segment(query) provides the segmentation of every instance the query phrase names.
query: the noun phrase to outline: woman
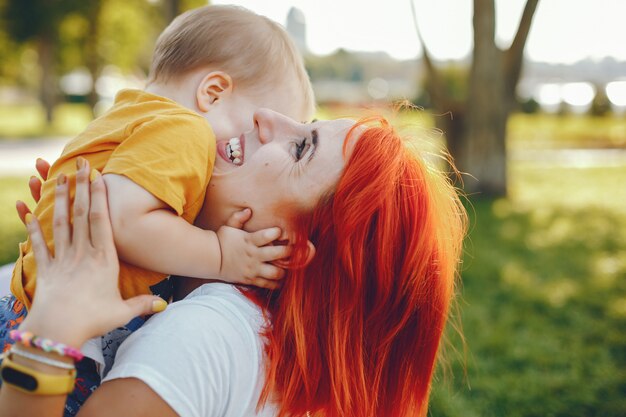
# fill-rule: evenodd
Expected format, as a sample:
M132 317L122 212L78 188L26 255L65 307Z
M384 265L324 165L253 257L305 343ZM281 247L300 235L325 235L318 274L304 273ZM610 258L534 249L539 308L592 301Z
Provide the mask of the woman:
M429 168L383 120L376 126L344 120L300 124L264 109L255 115L255 130L245 135L247 164L213 175L208 193L212 213L201 223L205 228L223 224L232 212L248 206L254 213L246 228L255 229L278 224L290 231L296 244L290 272L280 291L237 290L224 284L200 284L188 279L180 281L179 291L190 296L153 318L122 345L112 371L80 412L78 416L132 415L236 415L323 416L425 416L432 373L453 290L464 227L465 215L456 193L443 175ZM52 260L41 246L38 260L43 276L32 311L22 327L76 346L96 334L101 334L135 315L150 312L152 297L122 302L115 290L115 257L108 224L102 220L105 211L103 183L97 179L92 184L91 242L89 246L86 216L74 222L74 241ZM9 412L8 404L22 413L29 406L28 415L41 415L42 409L59 415L64 398L26 396L9 387L0 392L0 411ZM89 321L70 312L85 309L85 305L60 308L54 293L71 279L79 280L72 296L90 302L96 285L108 288L87 310L95 312ZM78 172L78 188L87 190L86 173ZM88 204L87 191L79 192L78 206ZM37 221L31 221L27 229L37 239ZM75 252L91 253L93 258L76 260ZM317 251L312 258L306 239L313 243ZM50 323L49 316L68 327Z

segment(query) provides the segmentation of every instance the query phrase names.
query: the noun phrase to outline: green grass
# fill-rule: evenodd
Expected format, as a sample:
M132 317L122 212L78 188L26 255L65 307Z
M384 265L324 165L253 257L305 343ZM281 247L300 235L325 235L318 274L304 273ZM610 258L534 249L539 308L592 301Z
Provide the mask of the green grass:
M431 416L505 416L509 417L580 416L620 416L626 409L626 225L625 192L626 168L554 169L537 170L521 166L512 168L512 182L516 184L520 197L515 200L473 199L469 208L472 224L466 247L459 302L463 332L468 353L464 358L459 336L450 328L449 335L453 348L447 354L449 376L441 369L433 392Z
M34 209L34 204L30 196L27 185L28 177L0 177L0 266L16 260L18 253L17 243L24 240L26 236L25 228L20 221L16 213L15 207L15 203L18 199L26 202Z
M607 148L626 147L626 118L609 116L601 117L590 117L582 115L571 115L521 114L515 114L509 119L508 128L509 133L508 142L509 149L526 149L531 148L535 149L558 148Z
M53 116L53 122L49 127L46 123L45 118L45 111L41 105L24 105L16 106L0 105L0 138L5 139L14 139L38 137L63 136L74 136L83 130L91 120L92 116L88 106L84 104L75 104L65 103L56 106Z

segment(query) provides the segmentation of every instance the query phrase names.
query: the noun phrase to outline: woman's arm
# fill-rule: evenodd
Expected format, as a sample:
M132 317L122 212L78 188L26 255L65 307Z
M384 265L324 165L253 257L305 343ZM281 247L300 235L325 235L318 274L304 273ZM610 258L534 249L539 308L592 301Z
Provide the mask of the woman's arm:
M106 198L106 188L101 176L94 171L90 188L88 165L77 172L77 180L73 227L69 223L69 195L67 182L61 176L56 192L54 231L55 257L50 255L37 220L28 212L23 215L32 242L38 269L38 289L31 310L19 329L71 346L80 346L87 340L128 322L132 317L164 310L166 303L156 296L141 296L122 301L117 284L119 265L113 241ZM65 395L38 395L21 392L5 381L0 392L0 416L62 416ZM49 375L68 374L63 369L19 356L13 354L13 362L34 371ZM38 350L35 354L59 361L72 362L68 358ZM21 345L21 350L29 350L27 346ZM124 413L130 416L143 414Z
M141 380L134 378L126 378L106 382L93 393L79 412L78 417L110 417L114 416L139 417L177 417L176 412L157 394L146 384Z

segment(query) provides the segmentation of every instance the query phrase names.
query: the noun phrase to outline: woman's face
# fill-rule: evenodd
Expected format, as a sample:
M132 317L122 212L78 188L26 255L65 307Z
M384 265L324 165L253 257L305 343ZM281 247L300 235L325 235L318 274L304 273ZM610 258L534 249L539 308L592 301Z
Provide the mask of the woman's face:
M254 114L255 128L234 140L217 142L217 155L213 172L207 192L204 215L212 219L205 225L213 229L222 224L234 210L250 207L253 212L252 218L246 225L246 230L257 230L261 228L277 226L286 227L295 214L313 209L322 195L334 188L343 170L344 164L343 144L348 132L355 122L345 119L307 123L299 123L271 110L261 109ZM355 134L350 137L346 150L346 161L352 151Z

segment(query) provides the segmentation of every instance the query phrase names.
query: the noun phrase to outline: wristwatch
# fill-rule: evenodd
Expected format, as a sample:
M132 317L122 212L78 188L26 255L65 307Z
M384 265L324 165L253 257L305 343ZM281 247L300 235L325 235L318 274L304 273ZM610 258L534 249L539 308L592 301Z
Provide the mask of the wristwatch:
M63 395L71 393L74 388L74 384L76 376L76 370L74 369L65 371L68 373L55 375L43 373L24 365L13 362L11 352L6 352L0 368L0 374L4 383L11 385L14 388L25 393L39 395Z

